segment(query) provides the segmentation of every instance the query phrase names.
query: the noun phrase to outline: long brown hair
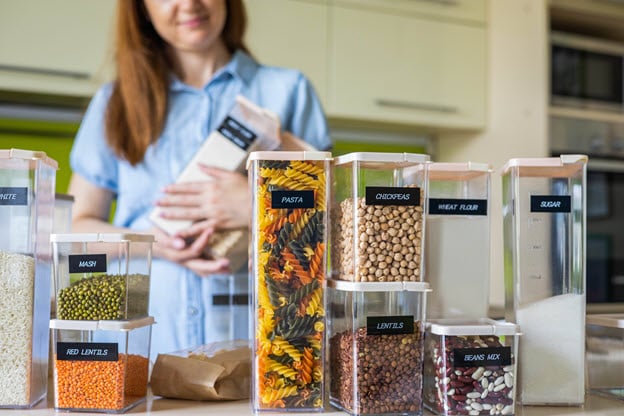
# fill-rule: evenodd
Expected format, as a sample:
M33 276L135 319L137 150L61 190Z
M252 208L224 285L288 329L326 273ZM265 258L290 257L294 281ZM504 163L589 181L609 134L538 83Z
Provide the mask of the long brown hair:
M118 0L115 52L117 74L106 112L105 125L108 143L118 156L135 165L142 161L149 145L155 142L164 128L167 111L169 78L172 64L167 57L165 41L159 36L150 22L142 0ZM234 53L237 49L248 51L243 40L247 22L243 0L226 0L227 14L225 25L221 36L230 53Z

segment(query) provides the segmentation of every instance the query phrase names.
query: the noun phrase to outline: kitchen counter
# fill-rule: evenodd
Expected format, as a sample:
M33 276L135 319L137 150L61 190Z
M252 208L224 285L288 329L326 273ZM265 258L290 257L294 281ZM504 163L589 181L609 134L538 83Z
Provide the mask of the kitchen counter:
M190 416L224 415L237 416L252 415L249 401L221 402L202 402L183 400L174 400L155 397L149 397L147 401L130 410L127 415ZM533 406L521 407L517 409L516 416L618 416L624 415L624 401L620 401L593 395L587 395L585 407L551 407ZM55 412L52 403L48 403L47 407L43 402L31 410L0 410L0 415L48 416L53 415L102 415L102 413L83 413ZM348 415L332 408L323 413L295 413L300 416L307 416L323 414L334 415ZM428 411L424 411L424 415L432 415Z

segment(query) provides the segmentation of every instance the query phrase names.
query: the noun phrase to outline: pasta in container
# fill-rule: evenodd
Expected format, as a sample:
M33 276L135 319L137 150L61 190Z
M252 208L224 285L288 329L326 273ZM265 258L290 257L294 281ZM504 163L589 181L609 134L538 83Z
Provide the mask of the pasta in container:
M324 404L324 379L325 287L327 256L327 206L329 165L332 155L328 152L306 151L284 151L280 152L252 152L249 158L248 166L253 194L252 243L252 262L254 333L252 375L252 405L255 411L322 411Z

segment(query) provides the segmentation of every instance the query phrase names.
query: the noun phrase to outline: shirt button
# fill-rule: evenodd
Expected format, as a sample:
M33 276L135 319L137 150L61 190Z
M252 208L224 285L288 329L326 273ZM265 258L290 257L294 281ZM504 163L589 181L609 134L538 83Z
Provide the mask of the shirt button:
M195 307L189 307L188 310L188 314L191 316L196 316L198 313L198 309Z

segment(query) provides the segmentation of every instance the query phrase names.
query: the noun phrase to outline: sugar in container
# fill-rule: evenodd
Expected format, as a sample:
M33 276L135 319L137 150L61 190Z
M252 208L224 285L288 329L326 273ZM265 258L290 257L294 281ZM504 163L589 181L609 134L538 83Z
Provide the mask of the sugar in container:
M588 392L615 399L624 400L624 354L624 314L604 314L586 315L586 349Z
M584 404L585 322L585 269L586 195L586 173L587 157L583 155L561 155L560 157L528 159L511 159L502 169L505 288L505 313L507 321L516 322L520 327L524 336L520 345L519 380L519 398L522 404L545 405L580 405Z
M329 181L331 154L327 152L305 151L284 151L280 152L252 152L248 160L249 177L253 194L252 235L252 311L254 332L252 380L252 405L254 411L290 412L295 411L324 411L324 367L325 293L327 261L327 233Z
M428 163L428 206L426 218L425 260L426 272L426 281L430 283L433 290L428 300L428 318L449 318L453 317L480 318L488 316L490 272L490 220L491 168L487 164L469 162L465 163Z
M51 269L49 237L53 227L54 211L54 200L57 163L43 152L11 149L0 151L0 227L2 234L0 241L0 360L0 408L29 408L46 396L48 355L48 324L50 316L50 273Z
M73 233L69 234L52 234L53 268L55 287L56 318L62 320L123 320L144 317L148 315L153 236L148 234L119 233Z
M363 153L346 154L335 158L333 163L332 230L332 279L366 282L423 281L423 249L426 190L427 185L425 164L429 161L429 155L402 153Z

